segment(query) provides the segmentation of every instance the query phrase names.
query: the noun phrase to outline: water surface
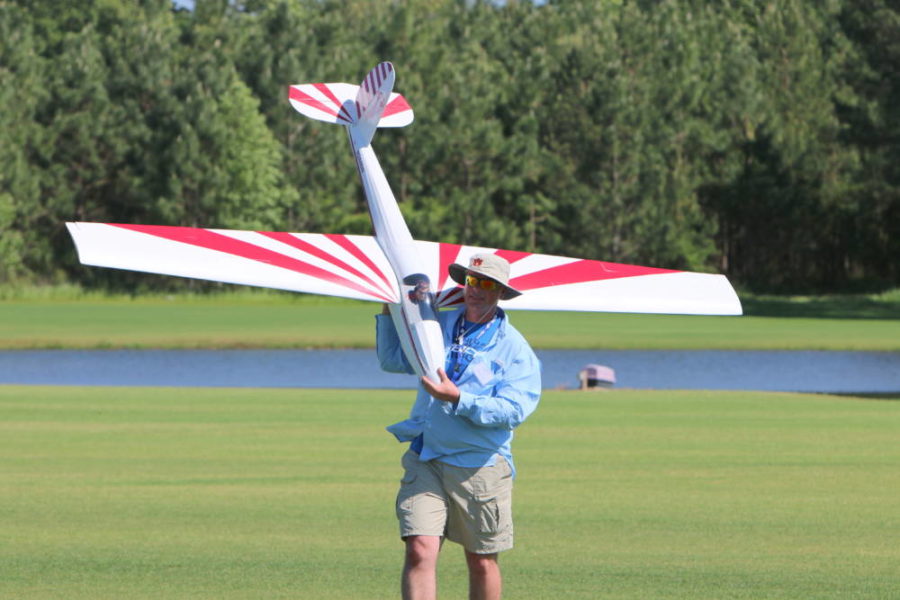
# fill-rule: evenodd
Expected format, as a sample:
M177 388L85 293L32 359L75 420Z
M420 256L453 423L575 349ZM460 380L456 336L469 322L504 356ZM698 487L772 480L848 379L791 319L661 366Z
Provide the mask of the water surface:
M378 388L409 389L416 385L415 377L381 372L373 350L36 350L32 351L0 351L0 384L94 385L218 387ZM585 364L600 363L616 370L617 388L747 390L847 393L888 393L900 391L900 353L882 352L789 351L630 351L550 350L537 352L543 366L544 388L578 387L577 373Z

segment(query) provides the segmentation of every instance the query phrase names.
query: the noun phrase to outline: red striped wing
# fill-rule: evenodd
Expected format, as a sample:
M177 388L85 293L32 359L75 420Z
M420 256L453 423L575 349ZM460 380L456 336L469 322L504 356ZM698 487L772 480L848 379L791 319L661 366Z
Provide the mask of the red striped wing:
M372 236L362 236L243 231L138 225L86 223L69 223L69 228L78 249L80 260L84 264L271 288L384 302L396 302L399 296L395 277L386 259Z
M523 293L520 297L501 303L507 309L594 311L615 312L690 314L742 314L741 304L731 285L724 276L566 257L442 243L416 242L418 250L434 264L434 275L439 282L437 298L439 306L451 306L462 302L462 288L450 279L446 269L453 263L467 265L470 255L479 252L495 253L510 262L510 286Z
M373 236L242 231L120 224L68 223L83 264L374 301L396 303L400 298L395 274ZM417 241L415 247L435 288L438 306L447 307L462 303L462 288L449 278L448 266L454 262L467 266L469 257L476 252L496 253L511 262L510 285L523 295L502 304L509 309L554 310L730 315L741 314L740 300L724 276L471 246Z

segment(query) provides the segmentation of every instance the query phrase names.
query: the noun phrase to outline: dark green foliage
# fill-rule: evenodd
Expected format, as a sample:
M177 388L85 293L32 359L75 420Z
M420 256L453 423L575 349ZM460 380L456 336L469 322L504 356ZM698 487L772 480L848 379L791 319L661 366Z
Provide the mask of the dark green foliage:
M898 285L900 248L900 12L887 0L759 3L748 0L623 2L426 0L380 3L357 0L197 0L195 11L174 10L166 0L135 3L118 0L40 3L0 1L0 282L72 280L91 285L183 286L183 282L80 268L62 224L66 220L120 221L216 227L359 233L371 231L343 130L303 119L284 100L287 83L357 81L377 62L391 59L399 71L398 87L417 112L412 128L381 131L374 143L414 236L420 238L726 273L738 284L761 290L833 290Z

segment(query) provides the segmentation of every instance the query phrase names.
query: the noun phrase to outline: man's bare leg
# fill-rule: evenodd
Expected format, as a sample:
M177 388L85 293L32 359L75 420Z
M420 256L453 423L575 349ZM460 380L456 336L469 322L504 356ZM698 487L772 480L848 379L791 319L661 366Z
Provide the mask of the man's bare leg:
M406 548L405 561L402 575L401 590L403 600L435 600L437 596L437 583L436 574L437 562L443 539L438 536L410 536L405 538Z
M497 554L477 554L466 551L466 559L469 572L470 594L470 600L500 600L502 591L502 579Z

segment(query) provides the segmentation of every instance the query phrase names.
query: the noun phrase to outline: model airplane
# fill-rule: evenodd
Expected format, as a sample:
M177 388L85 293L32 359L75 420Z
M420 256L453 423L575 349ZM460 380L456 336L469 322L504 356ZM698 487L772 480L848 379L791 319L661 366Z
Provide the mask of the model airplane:
M348 84L308 84L289 87L289 101L297 111L311 118L345 126L368 203L375 236L244 231L163 226L89 223L66 223L83 264L388 303L407 358L419 374L437 381L436 370L444 364L444 348L435 310L462 303L462 289L448 277L447 267L454 262L466 264L471 253L490 252L504 256L511 264L510 285L526 294L500 305L508 309L557 310L684 314L739 315L742 311L738 296L724 276L653 268L532 253L413 240L370 143L377 127L403 127L413 121L413 111L402 96L392 92L396 72L390 62L377 65L359 86Z

